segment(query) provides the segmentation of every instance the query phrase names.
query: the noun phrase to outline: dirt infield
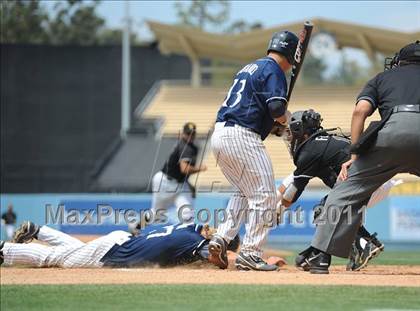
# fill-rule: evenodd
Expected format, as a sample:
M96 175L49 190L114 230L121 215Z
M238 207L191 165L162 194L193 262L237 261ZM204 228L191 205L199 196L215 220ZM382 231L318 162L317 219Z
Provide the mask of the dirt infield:
M343 266L335 266L331 268L331 275L314 275L296 270L294 267L287 266L276 272L241 272L233 270L220 270L209 267L204 268L188 267L182 267L166 269L151 268L131 269L70 269L48 268L31 269L27 268L1 268L1 284L131 284L135 283L152 284L271 284L322 285L344 285L399 286L420 287L420 266L372 266L361 272L346 272Z
M420 287L420 266L375 265L369 266L360 272L346 272L344 266L331 266L329 275L314 275L298 270L292 265L282 266L278 272L238 272L234 267L235 253L229 253L229 269L221 270L207 263L196 263L185 266L172 268L148 268L114 269L107 268L95 269L30 268L18 267L19 268L4 267L0 269L0 285L13 284L137 284L239 284L308 285L349 285L372 286L397 286ZM287 251L275 250L265 250L266 256L273 256L284 257L291 254ZM93 237L84 237L83 240L88 241Z

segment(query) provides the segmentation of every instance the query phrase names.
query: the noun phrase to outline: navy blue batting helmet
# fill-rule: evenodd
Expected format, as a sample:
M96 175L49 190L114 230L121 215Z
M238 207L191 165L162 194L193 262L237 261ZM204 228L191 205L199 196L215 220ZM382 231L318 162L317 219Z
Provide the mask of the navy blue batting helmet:
M274 51L284 56L290 64L293 64L293 60L299 39L293 32L287 31L282 31L274 33L268 45L267 52Z

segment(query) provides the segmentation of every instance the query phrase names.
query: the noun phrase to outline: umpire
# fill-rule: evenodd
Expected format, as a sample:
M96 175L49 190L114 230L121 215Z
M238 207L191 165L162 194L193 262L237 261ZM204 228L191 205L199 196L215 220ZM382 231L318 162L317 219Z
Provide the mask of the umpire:
M312 243L313 251L308 257L311 273L328 273L328 269L332 255L345 258L349 256L351 246L362 221L362 212L371 195L378 187L398 173L410 173L420 177L420 45L418 41L404 47L392 60L389 66L385 65L385 71L379 74L368 82L358 97L351 121L352 155L351 159L343 164L339 177L343 181L336 184L330 193L325 205L326 211L318 224ZM378 108L382 120L371 124L362 135L366 118L372 114ZM335 210L338 217L334 219Z

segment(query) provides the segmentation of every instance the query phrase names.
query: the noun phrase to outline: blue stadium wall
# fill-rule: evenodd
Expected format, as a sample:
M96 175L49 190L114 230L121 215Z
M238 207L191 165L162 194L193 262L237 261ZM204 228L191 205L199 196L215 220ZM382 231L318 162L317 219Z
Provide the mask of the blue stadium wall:
M5 212L8 204L13 204L19 222L30 220L40 224L45 224L47 218L45 206L49 205L51 211L56 211L61 204L66 212L76 211L82 220L85 211L89 209L104 208L111 208L115 211L121 209L131 209L138 211L150 208L151 202L151 194L2 194L1 199L1 213ZM420 195L392 195L374 207L368 210L366 220L366 226L372 232L377 231L383 241L420 243ZM325 193L317 191L307 191L291 209L301 206L304 213L304 221L292 225L287 220L279 227L272 230L269 241L282 244L293 242L309 242L315 228L311 222L313 205L319 201ZM115 214L110 218L103 217L104 221L101 226L85 224L81 225L57 224L52 226L71 234L105 234L113 230L119 229L126 230L127 226L121 216L119 224L115 224ZM213 220L214 211L226 207L229 197L225 194L200 194L196 201L196 210L206 209L210 211L211 220ZM176 217L173 210L170 217L173 221ZM49 213L49 224L53 219ZM4 238L4 233L2 229L2 238ZM206 217L206 213L201 216Z

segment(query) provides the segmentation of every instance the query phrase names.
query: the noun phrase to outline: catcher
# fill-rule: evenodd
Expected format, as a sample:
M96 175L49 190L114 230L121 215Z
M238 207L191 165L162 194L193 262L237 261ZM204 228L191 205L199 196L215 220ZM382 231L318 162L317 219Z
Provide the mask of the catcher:
M330 132L337 129L325 130L321 127L322 118L320 114L311 109L303 111L294 112L291 116L289 126L284 135L289 146L289 150L296 166L294 173L287 177L279 189L279 198L282 206L288 207L300 197L310 179L319 177L327 187L332 188L335 184L342 165L350 158L350 148L351 142L348 137ZM366 267L369 261L380 254L384 249L384 245L376 237L376 233L370 234L362 224L353 243L347 270L357 271ZM378 189L369 202L368 207L373 205L385 197L396 181L391 180ZM299 254L296 260L296 266L308 272L309 265L307 257L313 249L309 248ZM317 218L322 212L322 208L326 200L327 196L314 208L315 223Z
M208 244L214 232L208 225L183 224L160 227L159 229L135 236L123 231L116 231L87 243L81 241L62 232L53 229L47 226L39 226L29 221L22 224L16 232L12 243L0 241L0 263L10 266L18 264L23 264L35 267L89 268L104 267L129 267L150 265L171 266L190 263L201 260L218 265L218 258L213 258L208 252ZM239 235L228 244L228 249L235 252L239 246ZM29 243L34 239L44 242L49 245L44 245L37 243Z

